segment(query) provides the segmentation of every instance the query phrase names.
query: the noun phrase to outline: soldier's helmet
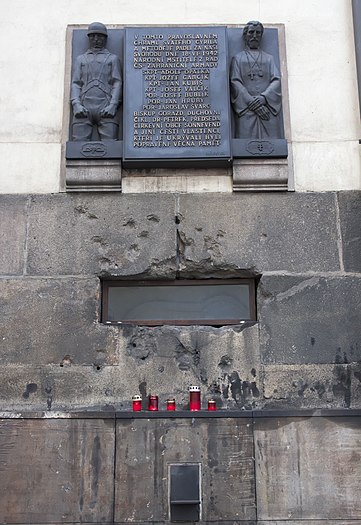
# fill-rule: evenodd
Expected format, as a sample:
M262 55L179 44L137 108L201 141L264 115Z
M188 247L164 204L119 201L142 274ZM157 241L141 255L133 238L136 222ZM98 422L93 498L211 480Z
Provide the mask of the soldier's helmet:
M87 35L94 34L101 34L107 36L108 36L107 29L105 25L99 22L94 22L90 24L88 28Z

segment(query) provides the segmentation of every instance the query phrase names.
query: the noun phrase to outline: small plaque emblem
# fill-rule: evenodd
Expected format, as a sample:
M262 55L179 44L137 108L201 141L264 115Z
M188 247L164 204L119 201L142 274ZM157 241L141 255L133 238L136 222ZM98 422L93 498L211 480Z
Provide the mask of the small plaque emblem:
M105 144L101 142L88 142L84 144L83 144L81 148L81 154L86 157L96 158L105 156L107 152L107 149Z
M250 141L247 145L247 151L253 155L261 156L264 155L266 156L270 154L274 151L274 146L270 141L258 140L252 140L254 141Z

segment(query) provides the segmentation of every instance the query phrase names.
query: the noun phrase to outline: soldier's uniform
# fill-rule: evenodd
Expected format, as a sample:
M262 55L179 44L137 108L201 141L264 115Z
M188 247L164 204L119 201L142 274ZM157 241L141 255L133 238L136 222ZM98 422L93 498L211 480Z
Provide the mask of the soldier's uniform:
M100 112L107 106L113 103L118 106L121 102L122 84L120 61L118 57L110 52L105 48L98 51L94 51L89 49L83 54L77 57L74 67L71 90L71 101L73 106L78 103L85 107L88 112L87 117L74 118L73 123L73 140L78 141L86 141L91 139L94 126L96 126L98 131L100 140L116 140L118 136L119 116L117 115L113 118L101 116Z

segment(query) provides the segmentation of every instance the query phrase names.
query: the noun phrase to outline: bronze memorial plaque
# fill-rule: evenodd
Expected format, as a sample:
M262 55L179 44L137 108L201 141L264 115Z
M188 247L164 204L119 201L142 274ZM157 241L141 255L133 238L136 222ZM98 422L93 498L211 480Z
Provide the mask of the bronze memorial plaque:
M125 33L124 88L124 97L127 102L124 112L124 143L123 162L126 167L142 168L157 167L201 167L228 166L231 161L229 86L227 64L227 40L225 27L203 27L148 27L126 28Z

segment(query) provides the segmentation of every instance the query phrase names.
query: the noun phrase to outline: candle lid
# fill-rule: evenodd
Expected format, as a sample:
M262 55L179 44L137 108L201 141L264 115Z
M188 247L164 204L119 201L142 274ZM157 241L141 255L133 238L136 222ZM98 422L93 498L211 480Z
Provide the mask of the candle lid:
M132 400L135 401L141 401L142 399L143 398L139 395L134 395L133 397L132 395Z
M201 390L199 386L196 386L192 385L194 386L189 386L189 391L192 392L200 392L200 390Z

